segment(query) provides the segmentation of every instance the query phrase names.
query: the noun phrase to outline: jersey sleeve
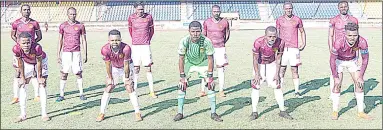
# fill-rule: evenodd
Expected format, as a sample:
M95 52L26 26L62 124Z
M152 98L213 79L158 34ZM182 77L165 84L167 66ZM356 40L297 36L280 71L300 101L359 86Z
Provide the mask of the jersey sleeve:
M132 19L130 15L128 18L128 27L132 27Z
M36 20L34 23L34 27L35 31L39 31L40 30L40 26L38 22Z
M260 53L260 49L257 39L253 44L253 49L252 50L254 54L259 54Z
M104 62L105 61L110 61L110 56L109 52L105 46L101 49L101 53L103 57Z
M331 18L329 22L329 28L331 28L335 27L335 20L334 19L336 18Z
M368 46L367 42L364 38L360 38L362 39L360 40L358 45L359 45L360 52L362 55L370 53L368 51Z
M206 38L205 39L205 43L204 41L205 45L205 48L206 52L205 50L206 55L209 55L207 56L212 55L214 54L214 49L212 43L212 41L210 39Z
M41 57L43 54L42 46L38 45L37 44L35 48L34 48L36 53L36 57Z
M182 39L181 40L179 43L178 50L178 54L183 55L185 55L187 47L186 46L188 39L187 41L187 37L186 37Z
M131 50L130 46L126 45L123 51L124 55L124 61L128 61L131 60Z
M86 31L85 26L84 24L81 24L81 33L82 35L86 35Z
M148 18L149 20L149 25L147 26L152 27L154 27L154 24L152 15L147 16L150 18Z
M298 18L298 28L303 28L303 23L301 18Z
M16 21L11 24L12 28L12 30L16 31L17 29L17 25Z
M21 57L21 50L20 46L16 45L14 45L14 47L12 49L13 53L15 57Z
M64 34L64 25L62 23L59 27L59 32L60 34Z
M284 52L285 42L284 40L280 40L280 44L278 49L278 53L283 53Z

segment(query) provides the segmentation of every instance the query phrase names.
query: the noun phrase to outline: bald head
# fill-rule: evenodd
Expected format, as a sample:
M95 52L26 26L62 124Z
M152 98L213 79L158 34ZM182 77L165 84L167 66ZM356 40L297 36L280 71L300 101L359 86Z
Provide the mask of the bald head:
M276 27L272 26L270 26L265 29L265 34L270 33L276 33L277 31Z

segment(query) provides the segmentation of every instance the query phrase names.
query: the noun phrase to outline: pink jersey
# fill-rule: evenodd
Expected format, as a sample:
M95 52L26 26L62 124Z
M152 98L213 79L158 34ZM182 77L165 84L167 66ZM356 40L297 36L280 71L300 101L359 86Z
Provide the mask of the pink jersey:
M62 23L59 28L59 33L63 35L63 52L76 52L80 51L80 44L81 44L80 40L80 36L86 34L85 27L83 24L77 21L73 24L71 24L67 21L63 23Z
M137 16L134 12L134 14L131 14L128 19L128 24L130 33L132 40L132 45L150 45L150 42L154 32L153 33L154 29L153 19L151 15L146 13L145 13L143 17L141 17Z
M338 15L330 19L329 26L333 28L334 28L334 39L336 39L344 37L345 33L345 25L350 22L354 22L354 23L358 24L358 20L354 17L349 15L345 16L348 18L345 20L344 21L341 17L341 14ZM332 42L335 43L335 42L336 41Z
M364 50L368 49L367 41L363 38L363 37L359 36L359 40L351 47L346 40L346 38L345 37L341 38L336 41L334 47L333 45L332 53L335 55L337 55L337 59L345 61L353 60L353 59L357 58L357 54L359 50Z
M106 61L111 61L112 66L116 68L120 68L124 67L124 61L130 61L131 59L131 49L129 45L124 43L121 43L120 46L120 50L116 53L112 51L110 43L108 43L104 45L101 50L101 54L103 55L103 60Z
M23 21L22 18L20 18L16 20L12 23L12 30L16 31L16 36L17 38L20 33L21 35L21 32L28 32L32 37L31 36L32 43L35 43L35 39L36 31L40 30L40 27L38 22L32 19L31 19L28 21Z
M227 20L225 19L220 20L219 22L215 22L215 19L213 18L208 18L208 19L204 21L203 25L204 29L205 32L206 30L206 37L207 37L212 40L213 46L214 48L218 48L225 47L226 31L229 27L229 24Z
M41 45L40 45L37 43L31 45L30 52L28 54L24 53L23 49L21 48L19 44L15 45L14 46L12 49L13 52L15 57L20 57L22 58L24 62L31 64L36 64L37 62L37 58L35 57L42 56L42 59L46 58L46 54L45 53L42 49Z
M266 42L265 40L266 40L264 36L262 36L255 40L253 47L255 47L252 49L254 54L259 54L259 58L258 63L263 64L267 64L271 63L275 61L276 53L283 53L284 48L285 44L286 43L279 38L277 38L273 46L269 46Z
M276 22L276 27L279 31L280 35L280 38L284 40L286 43L286 45L284 46L291 48L298 48L298 29L303 27L303 25L302 20L298 17L294 15L292 17L290 20L287 20L284 15L278 18Z

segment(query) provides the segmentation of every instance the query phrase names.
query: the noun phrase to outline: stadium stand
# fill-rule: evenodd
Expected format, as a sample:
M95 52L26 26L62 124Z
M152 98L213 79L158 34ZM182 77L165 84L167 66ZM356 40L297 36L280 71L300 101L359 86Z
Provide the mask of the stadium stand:
M363 11L366 16L367 17L373 19L381 19L382 17L382 3L380 2L367 2L366 1L365 6Z
M194 11L193 16L195 20L202 20L211 17L211 8L213 5L217 5L221 6L221 11L224 12L236 12L240 13L240 19L250 20L253 19L260 19L259 10L257 5L256 2L250 1L241 2L237 1L229 1L225 2L193 2L193 7Z

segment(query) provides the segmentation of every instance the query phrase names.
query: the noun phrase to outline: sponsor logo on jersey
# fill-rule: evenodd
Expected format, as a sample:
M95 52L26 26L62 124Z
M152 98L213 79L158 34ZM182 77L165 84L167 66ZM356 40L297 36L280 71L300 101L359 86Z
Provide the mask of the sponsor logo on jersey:
M29 29L30 28L33 28L33 25L32 24L28 24Z

